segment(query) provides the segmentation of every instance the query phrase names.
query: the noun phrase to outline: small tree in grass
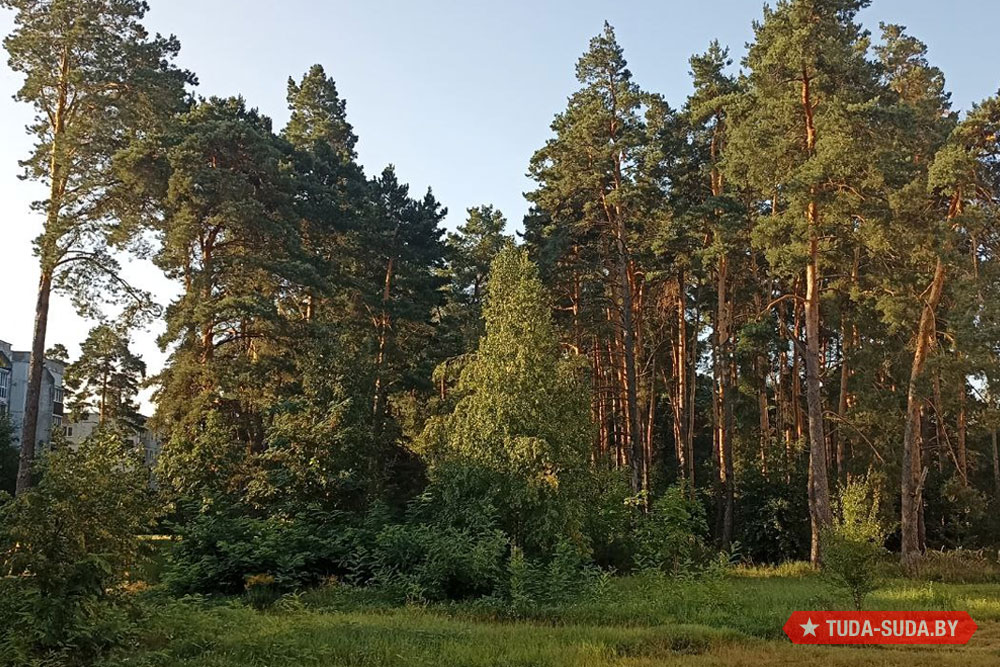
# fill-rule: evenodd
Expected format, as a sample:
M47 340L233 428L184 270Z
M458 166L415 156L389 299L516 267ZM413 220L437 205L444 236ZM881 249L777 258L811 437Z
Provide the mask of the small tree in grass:
M887 532L885 524L880 515L881 498L880 489L876 479L870 476L862 480L849 482L841 493L839 501L839 516L832 527L824 532L823 572L828 581L839 591L849 594L855 609L861 610L866 597L880 586L879 568L886 554L884 543Z

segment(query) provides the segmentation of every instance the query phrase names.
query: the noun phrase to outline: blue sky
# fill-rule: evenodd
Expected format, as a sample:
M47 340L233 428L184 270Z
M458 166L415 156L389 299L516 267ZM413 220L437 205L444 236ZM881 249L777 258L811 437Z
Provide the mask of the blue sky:
M527 209L521 193L532 187L525 174L530 156L549 137L549 124L576 86L573 64L606 19L614 25L636 81L643 87L663 94L674 107L682 104L689 91L687 58L716 38L729 45L737 65L763 5L757 0L598 2L589 0L421 1L220 0L152 0L147 23L153 31L177 34L182 44L180 64L198 73L201 96L242 94L282 127L287 116L284 99L287 76L299 76L313 63L322 63L338 85L359 138L359 158L370 174L391 162L416 195L430 186L450 211L448 226L459 224L468 206L493 203L516 225ZM958 110L994 93L1000 84L994 33L1000 21L1000 3L990 0L876 0L861 19L877 35L879 20L900 23L929 45L931 61L944 70ZM30 244L41 228L41 217L29 211L29 202L42 196L36 187L19 181L16 160L26 155L30 144L23 131L31 110L11 99L20 81L4 64L0 69L0 259L4 290L0 311L0 338L26 349L30 342L37 270ZM64 298L54 300L49 341L65 343L74 355L90 324L78 319ZM147 265L135 264L127 268L134 279L168 301L175 289ZM139 334L136 346L155 370L162 360L153 342L155 333ZM12 15L0 12L0 33L9 32Z

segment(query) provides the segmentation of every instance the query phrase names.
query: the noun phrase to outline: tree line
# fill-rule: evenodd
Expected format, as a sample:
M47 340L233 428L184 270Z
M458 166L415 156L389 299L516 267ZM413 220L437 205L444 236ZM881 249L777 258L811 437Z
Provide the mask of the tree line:
M476 524L455 499L469 498L527 553L552 553L559 535L596 554L625 539L619 533L677 493L706 510L715 545L760 560L822 555L822 535L836 522L838 491L854 479L878 479L893 502L902 559L912 564L926 547L995 545L998 527L988 520L1000 492L995 391L998 345L996 208L1000 106L994 96L961 114L952 110L942 71L928 62L926 46L899 25L883 24L874 38L857 20L868 0L782 0L765 10L739 69L718 41L688 61L694 90L679 109L634 81L612 27L607 24L575 65L579 85L528 165L533 184L519 244L496 208L480 205L450 234L441 226L447 211L431 192L415 196L390 167L371 177L358 163L355 135L335 83L319 64L288 83L289 122L281 129L242 98L195 97L195 75L173 65L180 43L144 31L145 2L1 0L18 14L5 47L25 82L18 96L37 110L25 174L50 188L36 250L41 270L18 492L31 489L49 295L68 293L84 315L114 312L130 326L163 317L168 363L156 377L154 427L167 439L157 480L177 498L225 497L258 514L319 506L353 513L429 502L462 529ZM120 275L121 253L150 258L182 291L162 310ZM584 499L603 498L589 513Z

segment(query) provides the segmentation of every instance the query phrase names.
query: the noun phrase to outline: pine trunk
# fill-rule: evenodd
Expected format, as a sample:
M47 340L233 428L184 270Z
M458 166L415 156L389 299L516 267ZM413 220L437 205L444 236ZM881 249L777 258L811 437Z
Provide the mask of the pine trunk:
M63 161L63 155L69 97L70 73L70 53L68 47L64 47L61 55L57 98L52 121L52 142L49 161L50 194L46 207L46 220L42 240L40 263L41 269L36 304L22 435L20 439L21 446L14 494L19 495L30 489L33 483L32 474L38 437L37 424L40 411L42 377L50 300L54 274L57 267L57 239L53 237L57 232L66 186L66 172Z
M728 294L728 259L724 253L720 258L718 266L717 309L717 368L717 398L718 426L717 430L718 470L721 507L720 543L723 549L728 550L732 542L734 503L732 445L732 401L730 359L730 341L731 305Z
M919 380L935 338L935 313L942 294L945 277L944 262L938 257L928 297L923 307L916 338L907 395L907 408L903 442L901 488L902 499L901 504L902 560L905 566L919 559L921 550L919 518L920 514L921 484L924 474L920 464L919 439L920 410L922 401L919 392Z
M37 430L40 408L41 390L44 362L45 342L52 284L52 275L48 272L43 272L40 279L37 297L32 346L29 363L28 384L22 435L20 445L19 463L16 484L15 493L19 495L30 489L33 483L32 474L38 436Z
M818 261L819 251L819 213L814 192L806 210L809 233L809 255L806 270L805 324L806 328L806 392L810 448L808 490L811 524L811 561L815 566L821 562L820 535L832 522L829 488L820 373L821 360L820 355L821 334L820 321L820 281ZM814 104L810 91L811 80L807 71L802 71L801 101L804 115L806 151L811 157L815 151L816 133L813 118Z

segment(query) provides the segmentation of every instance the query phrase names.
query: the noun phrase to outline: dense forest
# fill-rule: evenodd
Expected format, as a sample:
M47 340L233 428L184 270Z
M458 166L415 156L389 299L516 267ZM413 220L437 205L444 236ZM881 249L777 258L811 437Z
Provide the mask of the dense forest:
M569 571L697 570L719 560L769 563L806 558L821 565L828 542L864 506L879 528L864 538L916 568L926 550L994 548L1000 543L1000 363L1000 210L1000 101L994 96L967 110L952 110L943 72L928 61L925 45L899 25L880 25L873 35L856 20L868 0L780 0L764 11L740 64L717 41L689 59L693 92L678 108L634 80L612 26L606 24L576 63L578 86L530 161L530 213L516 226L489 203L471 209L451 232L442 225L447 210L430 192L413 194L390 167L370 175L359 165L346 101L320 64L288 80L289 122L280 130L247 99L196 96L196 76L175 66L178 40L146 34L140 0L1 0L17 19L5 45L13 69L25 77L19 98L37 111L24 175L48 188L36 250L41 270L29 394L37 411L50 294L68 294L84 314L103 321L88 340L90 365L70 366L77 404L100 413L102 428L82 449L44 455L29 432L21 450L16 497L2 507L4 573L37 571L43 597L90 576L107 588L135 554L134 535L155 532L179 537L164 579L175 593L239 593L257 573L288 590L332 576L401 589L409 599L515 596L527 585L541 597ZM161 317L168 363L156 376L154 427L165 442L151 489L123 446L146 367L127 349L130 334ZM182 289L164 308L120 275L125 256L148 258ZM56 506L81 518L74 529L44 517ZM74 507L75 494L86 488L93 505ZM86 559L111 553L107 572ZM532 584L512 584L512 568Z

